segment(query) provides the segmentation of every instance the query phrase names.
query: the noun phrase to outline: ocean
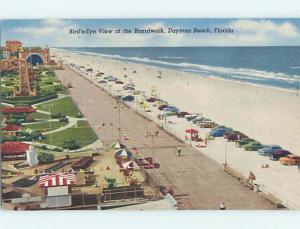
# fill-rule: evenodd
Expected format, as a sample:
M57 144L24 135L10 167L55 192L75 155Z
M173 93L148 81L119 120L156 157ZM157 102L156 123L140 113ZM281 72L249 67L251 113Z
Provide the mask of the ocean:
M298 90L300 86L300 47L281 47L275 46L273 47L165 47L115 48L86 47L76 48L64 48L68 50L88 55L97 55L106 58L150 65L190 72L199 73L199 76L206 77L219 77L225 79L238 81L293 90Z

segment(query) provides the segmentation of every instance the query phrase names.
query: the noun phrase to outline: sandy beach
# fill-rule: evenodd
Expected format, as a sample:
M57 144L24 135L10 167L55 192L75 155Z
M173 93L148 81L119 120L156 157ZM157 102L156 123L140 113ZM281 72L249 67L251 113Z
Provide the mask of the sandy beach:
M85 55L52 49L51 53L67 62L92 68L96 71L100 71L108 75L112 74L125 82L133 82L138 90L145 91L146 95L151 96L151 91L156 90L158 97L183 110L192 113L200 113L205 117L209 118L216 122L233 128L242 132L264 144L277 144L294 153L299 155L300 141L296 140L300 133L300 105L300 97L296 96L296 92L269 87L265 87L212 78L201 77L197 74L183 72L116 60L105 59L98 56ZM264 189L275 194L289 204L291 208L300 209L300 185L299 180L300 174L296 166L287 167L260 155L256 152L248 152L234 146L234 143L226 143L222 137L208 143L208 148L201 148L201 152L220 164L224 163L224 149L227 148L227 161L229 165L246 176L252 171L256 174L258 184ZM168 119L174 124L168 124L165 128L177 135L181 140L185 138L185 129L193 127L191 123L183 119L173 117ZM126 92L121 90L122 86L111 84L113 86L103 86L110 92L120 90L125 94ZM157 121L154 108L152 112L144 114ZM200 135L205 136L209 130L200 128ZM261 165L267 163L271 166L267 169L262 169ZM160 70L162 78L158 78ZM124 78L125 73L128 77ZM92 78L92 75L86 76Z

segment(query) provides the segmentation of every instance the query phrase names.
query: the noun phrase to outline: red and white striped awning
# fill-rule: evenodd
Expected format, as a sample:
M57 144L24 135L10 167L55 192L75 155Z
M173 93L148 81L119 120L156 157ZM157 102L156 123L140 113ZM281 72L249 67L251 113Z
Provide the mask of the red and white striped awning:
M68 173L64 174L58 173L60 174L51 174L43 176L42 175L39 179L39 184L38 182L39 187L46 187L63 186L67 186L75 184L77 184L76 176L72 173Z

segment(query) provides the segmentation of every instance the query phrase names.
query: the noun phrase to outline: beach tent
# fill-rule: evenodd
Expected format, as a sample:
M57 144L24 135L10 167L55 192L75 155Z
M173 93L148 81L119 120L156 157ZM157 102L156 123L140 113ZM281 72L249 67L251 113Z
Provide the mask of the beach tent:
M123 149L127 147L123 144L116 142L118 143L113 143L111 146L112 148L117 149Z
M115 153L115 156L120 157L128 157L129 158L133 156L133 153L129 151L124 149L119 149L121 150L117 150Z
M123 163L123 167L127 169L139 170L140 168L136 162L132 161L128 161L128 162Z

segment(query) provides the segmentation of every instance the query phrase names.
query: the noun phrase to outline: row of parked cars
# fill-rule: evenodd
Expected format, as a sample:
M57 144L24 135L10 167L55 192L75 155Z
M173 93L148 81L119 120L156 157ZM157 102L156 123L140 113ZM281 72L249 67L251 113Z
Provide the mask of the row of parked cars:
M300 164L300 156L293 154L289 151L284 149L281 147L277 145L264 145L254 139L250 138L246 135L238 131L234 131L230 128L225 126L217 126L211 130L209 134L214 137L220 137L224 136L224 137L227 141L231 141L235 142L236 146L239 147L243 148L247 151L257 151L260 155L265 156L267 156L272 160L280 161L282 164L287 165L296 165Z

